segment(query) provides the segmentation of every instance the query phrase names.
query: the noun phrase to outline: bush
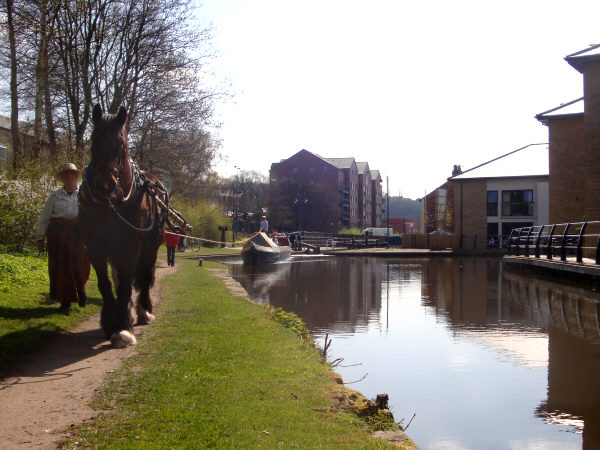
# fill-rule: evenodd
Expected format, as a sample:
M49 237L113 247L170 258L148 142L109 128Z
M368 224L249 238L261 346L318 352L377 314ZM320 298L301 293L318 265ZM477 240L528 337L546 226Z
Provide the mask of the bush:
M220 206L215 206L206 201L199 201L194 204L187 203L179 198L175 197L171 199L171 204L180 212L183 217L193 228L192 232L188 235L220 242L221 237L221 233L218 228L220 226L226 226L231 230L231 219L222 214L222 210ZM228 231L228 236L231 236L231 231Z
M53 177L39 169L31 166L16 173L0 174L0 244L4 245L7 250L22 252L26 246L33 243L39 215L50 192L57 187Z
M363 230L364 229L360 228L354 227L356 228L344 228L339 231L339 234L358 235L360 235Z

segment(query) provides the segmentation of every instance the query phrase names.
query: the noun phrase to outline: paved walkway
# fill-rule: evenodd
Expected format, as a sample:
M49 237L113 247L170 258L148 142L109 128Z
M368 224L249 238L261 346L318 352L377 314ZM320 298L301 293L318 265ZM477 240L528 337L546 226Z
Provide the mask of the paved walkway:
M590 258L583 258L583 262L577 262L575 257L567 257L567 261L563 261L559 258L547 259L544 255L537 259L533 256L522 256L508 255L503 257L503 262L516 267L559 275L560 276L580 278L587 278L596 281L600 281L600 265L595 264L595 260Z

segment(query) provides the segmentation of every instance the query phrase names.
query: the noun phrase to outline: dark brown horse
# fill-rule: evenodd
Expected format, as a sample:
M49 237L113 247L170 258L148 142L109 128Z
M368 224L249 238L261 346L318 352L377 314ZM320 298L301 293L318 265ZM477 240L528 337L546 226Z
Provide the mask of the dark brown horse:
M127 111L122 106L116 114L103 114L101 107L97 104L93 110L93 130L91 136L91 161L85 169L79 196L79 221L83 238L88 250L90 260L97 274L98 286L103 298L101 325L114 347L124 347L137 344L132 331L132 286L139 291L136 308L138 324L148 324L152 319L152 303L149 293L154 281L154 269L158 249L162 241L164 223L167 218L168 200L164 187L156 178L139 170L130 160L126 127ZM118 277L115 281L117 294L115 299L108 275L107 262L113 267L113 281L115 272Z

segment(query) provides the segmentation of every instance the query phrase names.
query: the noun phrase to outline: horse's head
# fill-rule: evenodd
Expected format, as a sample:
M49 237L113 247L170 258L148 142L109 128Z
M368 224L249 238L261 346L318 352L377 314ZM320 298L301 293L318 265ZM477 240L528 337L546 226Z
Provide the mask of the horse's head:
M91 160L87 169L87 179L94 191L95 196L101 200L112 200L121 199L130 187L131 180L127 132L125 126L127 122L127 110L121 105L117 114L104 114L100 105L96 104L93 109L92 117L93 129L91 136Z

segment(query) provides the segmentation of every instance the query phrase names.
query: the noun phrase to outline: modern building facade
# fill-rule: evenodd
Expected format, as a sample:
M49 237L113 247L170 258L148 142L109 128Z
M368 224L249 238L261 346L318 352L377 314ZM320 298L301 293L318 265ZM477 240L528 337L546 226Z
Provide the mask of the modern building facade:
M506 154L468 170L461 172L459 166L454 167L453 176L449 178L446 183L422 199L423 218L426 234L438 230L442 232L460 235L467 239L477 239L480 243L485 242L492 246L500 245L514 227L548 224L549 217L548 207L549 203L548 144L531 144Z
M549 223L563 223L590 220L600 220L600 145L600 45L594 45L584 50L568 55L565 59L572 67L583 75L584 96L537 115L537 119L549 128Z
M269 214L274 226L284 230L300 229L311 231L337 232L344 228L353 228L373 226L381 226L381 206L383 202L381 196L380 176L378 171L375 182L380 185L373 195L374 185L373 178L367 163L357 163L354 158L324 158L307 150L302 150L288 158L271 165L270 174L270 195ZM375 208L375 219L372 217Z

